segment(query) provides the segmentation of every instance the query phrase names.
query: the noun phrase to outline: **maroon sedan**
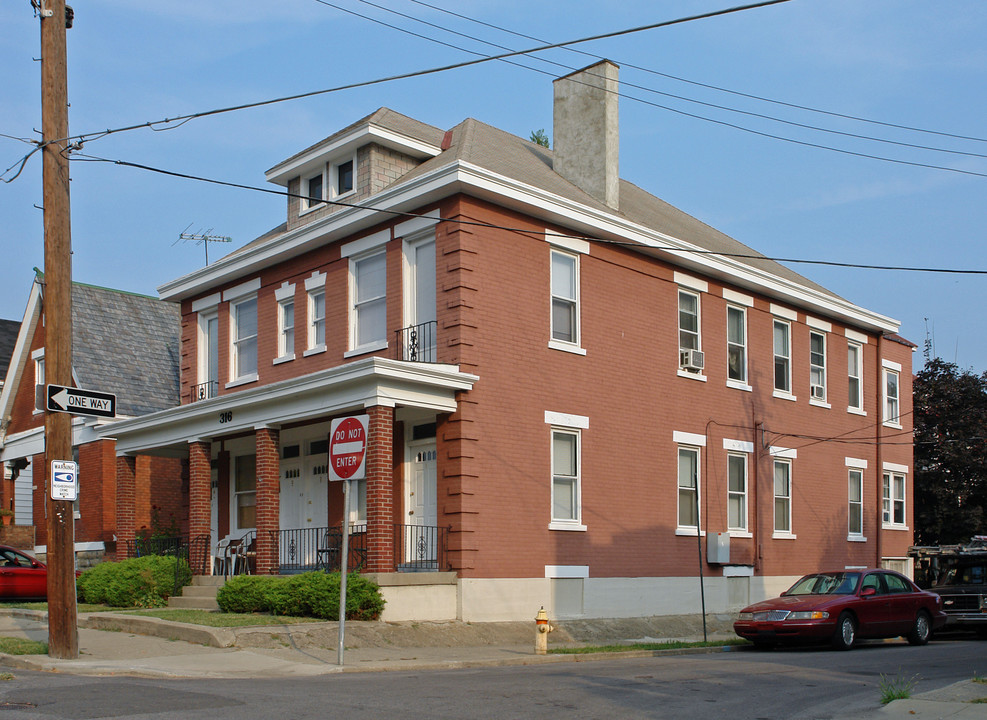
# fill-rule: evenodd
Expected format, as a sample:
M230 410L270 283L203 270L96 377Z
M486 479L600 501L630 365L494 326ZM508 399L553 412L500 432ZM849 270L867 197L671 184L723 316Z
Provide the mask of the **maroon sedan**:
M946 617L942 610L942 601L937 595L921 590L903 575L889 570L871 570L826 572L804 576L779 597L743 608L734 624L735 633L762 648L785 642L830 642L835 649L850 649L858 638L883 638L903 636L914 646L927 643L933 631L945 624Z
M12 547L0 545L0 600L23 599L31 599L42 600L46 599L47 585L47 568L44 564L32 557Z

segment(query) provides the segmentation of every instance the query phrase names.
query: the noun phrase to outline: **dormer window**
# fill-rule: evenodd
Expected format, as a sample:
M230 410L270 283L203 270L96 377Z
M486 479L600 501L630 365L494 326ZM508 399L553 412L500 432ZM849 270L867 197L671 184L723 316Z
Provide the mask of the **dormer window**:
M342 162L332 165L332 196L337 197L354 191L354 159L350 158Z
M304 190L306 209L311 209L319 206L324 199L323 186L323 174L321 173L310 177L305 182L305 186Z

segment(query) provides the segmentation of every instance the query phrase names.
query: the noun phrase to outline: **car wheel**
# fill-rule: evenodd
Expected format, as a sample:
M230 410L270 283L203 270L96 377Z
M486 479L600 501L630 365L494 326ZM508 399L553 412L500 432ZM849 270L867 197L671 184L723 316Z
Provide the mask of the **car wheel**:
M931 623L928 614L924 611L918 611L913 629L908 634L906 638L911 645L925 645L929 640L931 636Z
M854 618L849 612L843 612L839 617L835 634L832 639L832 644L835 649L842 650L848 650L853 646L856 636L856 623Z

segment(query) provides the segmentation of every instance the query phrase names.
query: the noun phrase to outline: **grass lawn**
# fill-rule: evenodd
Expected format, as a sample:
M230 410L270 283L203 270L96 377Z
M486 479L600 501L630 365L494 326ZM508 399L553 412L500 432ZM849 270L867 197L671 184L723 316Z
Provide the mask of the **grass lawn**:
M305 617L277 616L259 613L227 613L188 609L162 609L125 610L126 614L154 617L169 621L215 627L274 626L318 622L325 622L317 618Z
M23 655L48 654L48 647L47 643L20 638L12 637L0 637L0 653L11 655Z

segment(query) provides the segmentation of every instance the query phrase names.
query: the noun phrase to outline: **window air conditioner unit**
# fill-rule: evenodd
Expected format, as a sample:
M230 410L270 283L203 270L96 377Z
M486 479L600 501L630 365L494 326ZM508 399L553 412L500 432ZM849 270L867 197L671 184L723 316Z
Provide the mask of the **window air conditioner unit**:
M814 384L810 386L810 394L812 399L821 400L825 400L825 390L824 386Z
M680 366L685 369L690 370L702 370L704 366L704 355L702 351L689 349L687 350L680 350Z

